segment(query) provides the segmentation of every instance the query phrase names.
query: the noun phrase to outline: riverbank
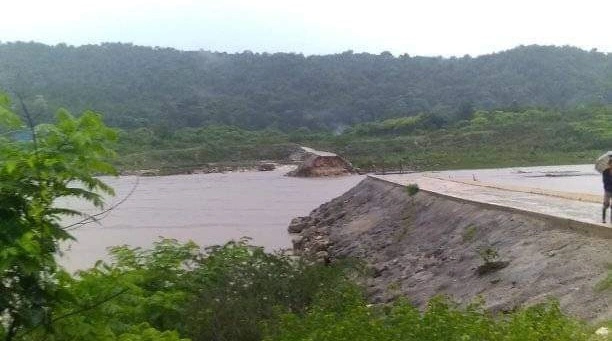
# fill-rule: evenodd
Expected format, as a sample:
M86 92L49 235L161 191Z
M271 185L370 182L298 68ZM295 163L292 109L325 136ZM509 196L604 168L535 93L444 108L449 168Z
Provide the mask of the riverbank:
M289 172L298 166L294 163L283 161L274 161L265 160L261 161L222 162L207 163L199 165L181 166L165 166L161 168L137 169L124 168L119 172L123 176L160 176L177 175L200 174L243 172L268 171L277 169ZM262 165L268 166L267 169L262 169Z
M356 167L366 172L374 171L405 170L423 171L429 170L472 169L487 167L508 167L591 163L610 147L610 138L601 131L601 117L612 117L610 108L596 108L561 113L533 110L515 112L495 111L474 113L473 119L427 125L427 116L393 119L348 127L340 133L324 132L263 130L252 131L226 126L210 126L192 129L185 129L159 134L147 129L124 132L121 137L118 151L121 156L118 165L125 169L154 169L197 166L212 162L241 162L247 160L283 160L301 145L335 153L347 159Z
M388 302L400 297L407 297L415 304L423 308L432 296L440 294L448 295L464 305L480 297L486 302L486 307L493 311L511 311L523 305L531 305L555 296L560 302L562 309L571 315L590 321L612 320L612 299L610 292L596 289L608 274L608 264L612 258L612 239L576 232L558 225L556 221L537 216L450 198L422 191L410 196L404 187L368 177L348 192L314 210L308 217L295 220L292 228L294 232L302 230L294 239L294 247L297 254L332 262L347 257L361 259L371 267L371 276L368 280L369 297L375 302Z

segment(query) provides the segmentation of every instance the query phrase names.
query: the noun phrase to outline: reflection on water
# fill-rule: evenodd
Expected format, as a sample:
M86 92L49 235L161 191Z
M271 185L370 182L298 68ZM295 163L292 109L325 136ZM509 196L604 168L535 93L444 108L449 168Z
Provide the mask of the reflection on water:
M290 247L290 242L286 229L290 220L294 217L307 214L321 204L343 193L358 183L363 177L355 176L315 179L294 178L283 176L287 169L268 172L253 172L218 174L203 174L140 178L138 186L128 199L97 224L91 224L72 231L78 241L70 244L61 261L70 270L91 266L95 260L104 258L108 246L127 244L134 246L148 246L160 236L182 240L192 240L201 245L218 244L245 236L251 237L254 244L261 245L271 250ZM126 177L104 179L116 190L116 197L109 200L109 205L119 200L131 191L137 178ZM92 214L97 212L77 202L71 202L67 204Z
M436 172L436 174L453 179L464 180L476 180L487 183L494 183L517 186L538 188L558 191L578 193L594 194L598 195L602 193L602 184L601 175L594 169L594 165L569 165L565 166L521 167L500 169L466 170Z

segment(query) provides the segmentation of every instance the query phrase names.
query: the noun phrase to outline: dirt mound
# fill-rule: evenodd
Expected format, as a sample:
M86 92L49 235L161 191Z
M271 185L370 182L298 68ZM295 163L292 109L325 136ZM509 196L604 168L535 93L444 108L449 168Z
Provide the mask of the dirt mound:
M340 175L348 175L354 172L352 165L345 159L333 153L323 151L319 151L306 147L301 147L301 152L294 153L290 158L294 159L300 156L301 160L297 169L288 173L289 176L308 177L337 176Z
M612 262L612 240L588 236L555 226L555 221L531 215L524 215L442 197L434 194L421 192L409 197L405 188L378 180L368 178L346 193L313 211L309 217L295 219L289 230L299 233L293 241L296 253L330 261L344 257L355 257L366 261L372 269L372 276L369 280L369 293L373 302L385 302L403 295L418 305L423 307L432 295L445 294L462 303L469 303L479 296L484 299L488 308L494 311L510 311L519 306L537 303L552 297L557 298L565 311L575 316L592 321L612 319L612 294L594 289L606 276L608 263Z

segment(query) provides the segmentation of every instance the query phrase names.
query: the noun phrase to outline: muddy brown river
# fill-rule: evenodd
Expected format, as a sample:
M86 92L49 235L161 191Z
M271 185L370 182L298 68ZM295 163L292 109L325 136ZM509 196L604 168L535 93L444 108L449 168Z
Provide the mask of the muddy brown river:
M252 244L263 246L270 250L291 247L286 229L291 219L297 216L306 215L321 204L340 195L358 183L363 177L357 176L311 179L286 177L287 168L270 172L242 172L219 174L202 174L156 177L134 177L104 178L115 190L117 196L106 201L111 205L125 197L138 183L130 197L98 223L91 224L72 231L77 240L65 246L61 262L69 271L91 267L96 260L105 258L107 247L124 244L146 247L160 237L173 238L183 241L192 240L202 246L219 244L246 236L252 238ZM91 214L98 212L77 202L69 202L70 206L79 208Z
M490 183L494 183L506 185L537 188L549 190L600 195L602 192L602 182L600 173L594 170L594 165L583 165L546 166L534 167L518 167L498 169L462 170L438 172L431 172L446 178L460 180L474 180Z
M124 244L146 247L160 237L173 238L183 241L192 240L202 246L219 244L246 236L252 238L252 243L272 250L291 247L286 228L293 217L305 215L321 204L340 195L358 183L364 176L354 176L312 179L285 177L288 168L269 172L252 172L217 174L201 174L158 177L122 177L104 179L117 190L116 197L108 199L107 203L112 204L122 199L136 186L131 196L97 224L91 224L73 231L77 241L67 245L61 263L71 270L86 268L92 265L96 260L105 258L107 247ZM580 193L601 194L601 176L593 170L593 165L574 165L576 166L520 167L502 169L466 170L439 172L439 176L466 180L475 179L479 181ZM98 212L77 202L70 202L69 206L76 207L91 214Z

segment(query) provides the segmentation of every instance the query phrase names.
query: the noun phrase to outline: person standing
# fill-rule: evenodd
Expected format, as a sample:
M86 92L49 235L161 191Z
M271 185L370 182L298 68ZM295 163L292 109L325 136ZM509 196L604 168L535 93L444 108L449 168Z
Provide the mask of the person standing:
M602 177L604 189L604 194L602 214L602 222L605 223L606 221L606 212L609 206L610 208L610 203L612 196L612 158L608 160L608 165L606 169L602 173ZM611 224L612 222L612 211L611 213Z

